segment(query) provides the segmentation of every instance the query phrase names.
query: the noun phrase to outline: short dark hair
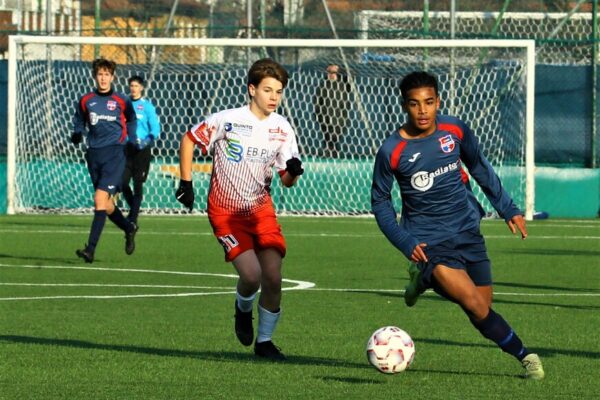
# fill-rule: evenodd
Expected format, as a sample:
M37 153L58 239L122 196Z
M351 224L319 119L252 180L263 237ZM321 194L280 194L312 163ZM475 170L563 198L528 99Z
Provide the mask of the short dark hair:
M402 80L400 86L401 94L404 102L408 97L408 91L419 88L428 87L434 88L436 96L438 96L438 83L437 79L434 75L424 71L415 71L405 76Z
M145 86L145 82L143 77L140 75L133 75L135 76L131 76L128 80L128 84L131 84L132 82L136 82L140 84L141 86Z
M95 59L92 63L92 70L95 77L100 69L104 69L108 70L113 76L115 72L117 64L115 62L102 58L97 58L99 59Z
M285 68L275 61L269 58L264 58L253 63L248 72L247 81L248 86L251 85L258 86L263 79L269 77L273 78L281 82L284 89L288 83L289 75Z

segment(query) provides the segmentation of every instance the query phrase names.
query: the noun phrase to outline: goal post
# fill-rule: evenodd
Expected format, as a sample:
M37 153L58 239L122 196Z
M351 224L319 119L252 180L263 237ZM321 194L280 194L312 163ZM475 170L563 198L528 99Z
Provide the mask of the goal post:
M441 113L452 113L468 123L479 138L483 151L528 219L532 219L534 207L534 101L535 45L533 40L346 40L256 39L203 39L9 36L9 69L7 183L8 213L47 212L72 213L85 211L92 207L92 190L84 160L84 146L75 147L70 142L71 122L77 98L94 87L90 64L96 54L118 62L114 85L116 90L128 93L127 78L135 74L142 74L149 80L145 93L157 108L163 130L153 150L154 157L145 187L142 212L157 214L182 213L182 208L172 195L178 183L178 147L181 136L189 127L211 113L247 104L246 73L251 62L268 55L288 68L290 78L279 113L287 117L296 131L306 172L298 185L286 190L274 179L271 193L278 213L321 215L360 215L370 213L370 191L373 162L378 145L404 122L399 87L401 77L414 70L427 70L437 75L440 83ZM343 117L334 120L336 139L333 144L315 114L315 98L318 86L326 79L325 69L331 63L338 64L351 83L342 95L326 99L334 108L343 109ZM193 167L198 209L204 210L211 170L210 158L197 157ZM488 212L493 211L477 187L476 194Z

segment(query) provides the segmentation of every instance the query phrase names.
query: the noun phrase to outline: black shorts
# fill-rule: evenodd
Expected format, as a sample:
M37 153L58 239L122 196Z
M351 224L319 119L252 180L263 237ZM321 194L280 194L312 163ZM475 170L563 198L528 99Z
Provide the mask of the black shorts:
M123 177L123 182L127 184L132 177L134 181L142 183L146 181L152 159L151 147L147 147L141 150L139 150L133 146L128 145L126 148L126 162L125 171Z
M119 192L125 165L125 153L122 145L115 145L101 148L89 148L86 153L86 159L89 173L95 190L100 189L112 194Z
M422 283L427 287L431 287L431 279L434 267L440 264L452 268L465 270L476 286L488 286L492 284L491 263L488 256L483 236L477 231L467 231L459 233L440 243L433 245L429 245L423 249L428 258L428 262L419 264L418 266L422 273Z

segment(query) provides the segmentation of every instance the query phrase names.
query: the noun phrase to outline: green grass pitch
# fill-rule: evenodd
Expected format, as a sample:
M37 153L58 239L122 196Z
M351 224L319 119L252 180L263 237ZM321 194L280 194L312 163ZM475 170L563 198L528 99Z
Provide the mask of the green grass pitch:
M457 307L428 291L410 310L403 303L402 290L407 281L406 260L383 237L372 218L279 218L289 247L284 266L283 314L274 339L290 360L280 365L254 359L251 348L240 346L233 332L235 270L227 263L205 217L141 217L136 252L131 256L124 255L124 235L108 222L92 265L83 263L73 252L86 242L91 216L0 216L0 399L367 399L371 398L434 399L600 399L598 367L600 360L600 221L536 220L528 225L530 235L525 241L511 235L503 221L484 221L482 227L493 263L495 286L494 308L506 318L528 346L542 357L547 377L543 382L524 381L520 364L480 336ZM379 373L366 362L365 345L370 334L378 327L395 324L408 332L416 343L416 356L410 370L390 376Z

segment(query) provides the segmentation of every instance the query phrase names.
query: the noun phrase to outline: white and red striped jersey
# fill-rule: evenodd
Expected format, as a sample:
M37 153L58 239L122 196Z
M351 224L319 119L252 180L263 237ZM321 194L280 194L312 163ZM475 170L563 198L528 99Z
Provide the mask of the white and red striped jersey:
M208 212L215 214L248 215L272 202L269 193L273 175L273 167L281 174L285 173L286 161L293 157L300 158L295 133L286 118L276 113L271 113L265 120L260 120L250 110L249 105L238 108L225 110L214 114L192 127L187 133L188 137L199 146L204 154L208 153L213 156L213 164L208 201Z

